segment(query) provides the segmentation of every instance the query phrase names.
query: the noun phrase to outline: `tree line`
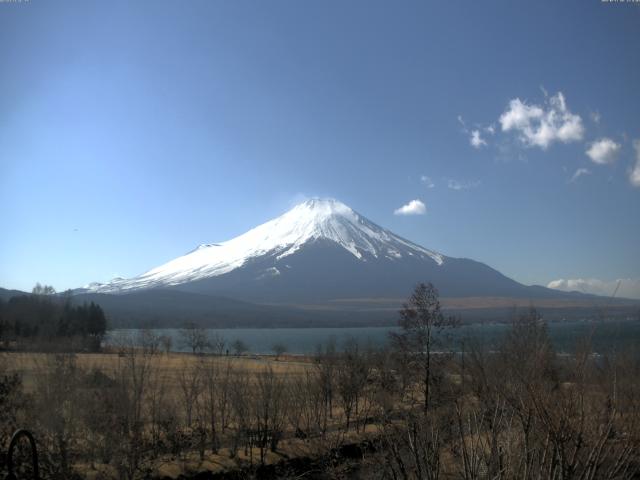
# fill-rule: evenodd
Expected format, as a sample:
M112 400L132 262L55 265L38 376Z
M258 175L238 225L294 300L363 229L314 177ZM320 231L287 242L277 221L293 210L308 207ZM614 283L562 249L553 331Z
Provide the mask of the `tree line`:
M67 294L58 297L53 287L37 284L30 295L13 296L5 303L0 298L0 345L12 345L25 348L38 346L51 348L60 347L68 348L70 340L75 340L75 346L83 349L98 350L107 327L107 320L101 307L93 302L77 305L73 304L71 295Z

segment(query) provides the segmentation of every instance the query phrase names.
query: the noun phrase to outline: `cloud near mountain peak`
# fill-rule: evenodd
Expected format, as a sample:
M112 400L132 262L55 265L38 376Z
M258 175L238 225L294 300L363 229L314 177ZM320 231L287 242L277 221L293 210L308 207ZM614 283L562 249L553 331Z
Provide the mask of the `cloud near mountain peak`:
M573 291L578 291L583 293L606 296L612 296L615 291L615 296L621 298L629 298L640 299L640 279L636 278L631 278L619 279L608 281L592 278L577 278L575 279L560 279L554 280L548 283L547 287L554 289L568 292Z

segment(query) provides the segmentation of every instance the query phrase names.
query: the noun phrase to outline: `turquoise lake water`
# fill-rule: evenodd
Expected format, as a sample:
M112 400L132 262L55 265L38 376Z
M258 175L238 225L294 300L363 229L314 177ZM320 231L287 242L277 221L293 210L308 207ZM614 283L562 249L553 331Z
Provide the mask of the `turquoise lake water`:
M388 340L388 333L397 329L391 327L361 327L357 328L322 328L222 329L208 330L210 335L217 334L223 336L228 346L238 338L249 346L249 353L258 354L272 354L272 346L276 343L284 344L290 354L307 354L314 353L320 344L325 344L333 339L340 349L348 340L354 339L361 345L384 346ZM594 351L601 353L631 348L640 350L640 321L636 320L605 322L572 322L552 323L548 325L549 334L557 351L571 353L575 348L577 341L587 336L591 336ZM463 343L481 342L489 348L498 343L510 326L505 324L474 324L459 327L451 330L445 341L450 349L461 350ZM131 339L135 343L140 331L133 329L110 330L105 340L105 344L112 345L124 338ZM180 329L155 329L155 334L172 336L172 351L184 351L188 350L180 343Z

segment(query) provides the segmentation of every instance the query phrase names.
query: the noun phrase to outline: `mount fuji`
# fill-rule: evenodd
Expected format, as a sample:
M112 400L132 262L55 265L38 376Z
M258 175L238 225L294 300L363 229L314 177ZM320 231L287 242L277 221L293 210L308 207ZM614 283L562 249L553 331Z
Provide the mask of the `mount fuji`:
M205 295L215 295L245 302L294 305L362 299L405 298L417 282L432 282L444 297L485 297L556 298L568 295L543 287L522 285L481 262L468 259L449 257L411 242L377 225L339 201L331 199L310 199L296 206L284 214L228 241L201 245L184 255L130 279L115 279L107 284L92 283L77 293L121 295L152 290L168 290Z

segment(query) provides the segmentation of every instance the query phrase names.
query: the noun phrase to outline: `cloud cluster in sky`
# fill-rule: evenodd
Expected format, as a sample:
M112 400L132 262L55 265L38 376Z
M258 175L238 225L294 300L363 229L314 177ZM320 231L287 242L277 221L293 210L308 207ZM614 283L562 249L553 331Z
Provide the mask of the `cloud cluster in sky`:
M630 278L605 281L599 279L589 278L586 279L579 278L575 279L560 279L549 282L546 287L563 291L578 291L583 293L607 296L612 296L616 291L616 297L640 299L640 279L634 279Z
M586 152L587 156L595 163L601 165L610 164L614 162L622 146L609 138L604 137L591 143Z
M423 174L420 178L421 183L425 185L428 188L434 188L435 186L435 184L431 178L431 177L424 175Z
M488 146L488 143L485 138L482 137L482 131L490 135L495 135L495 127L493 124L486 127L480 127L470 130L467 126L462 116L458 114L457 120L462 125L462 130L465 134L469 135L469 142L472 147L479 149L485 146Z
M480 180L465 180L467 181L460 180L443 178L442 180L448 189L456 191L466 190L474 188L480 186L481 182ZM436 187L435 180L425 174L420 177L420 181L426 188L431 189Z
M567 143L582 140L584 133L582 119L579 115L571 113L567 107L563 93L559 91L556 95L549 97L543 105L528 104L517 98L510 101L507 110L500 116L499 121L503 132L513 131L517 132L522 143L527 146L547 149L552 143L557 142Z
M404 205L394 211L394 215L422 215L426 213L426 206L421 200L415 199Z
M560 91L551 97L543 87L544 101L539 104L524 101L519 98L514 98L509 101L506 108L498 119L499 127L503 137L497 137L495 122L487 126L476 124L474 129L468 128L462 116L458 115L457 119L462 126L462 131L469 136L469 144L477 150L494 144L498 152L507 152L508 156L512 157L510 142L516 141L515 145L526 148L536 147L544 151L555 143L567 144L585 140L586 128L580 115L570 111L564 94ZM594 165L610 165L614 164L625 146L608 137L601 137L584 144L584 152ZM632 142L636 153L635 164L627 170L629 183L634 187L640 187L640 139ZM582 176L592 174L592 171L584 167L578 167L568 182L573 183ZM597 111L588 113L593 124L600 125L602 116ZM490 141L489 136L496 136L496 142Z
M483 146L487 146L487 142L481 136L481 135L480 131L476 129L471 131L470 144L475 148L480 148Z
M479 180L473 181L460 181L452 179L449 179L446 186L450 189L458 191L470 189L479 186L481 182Z

